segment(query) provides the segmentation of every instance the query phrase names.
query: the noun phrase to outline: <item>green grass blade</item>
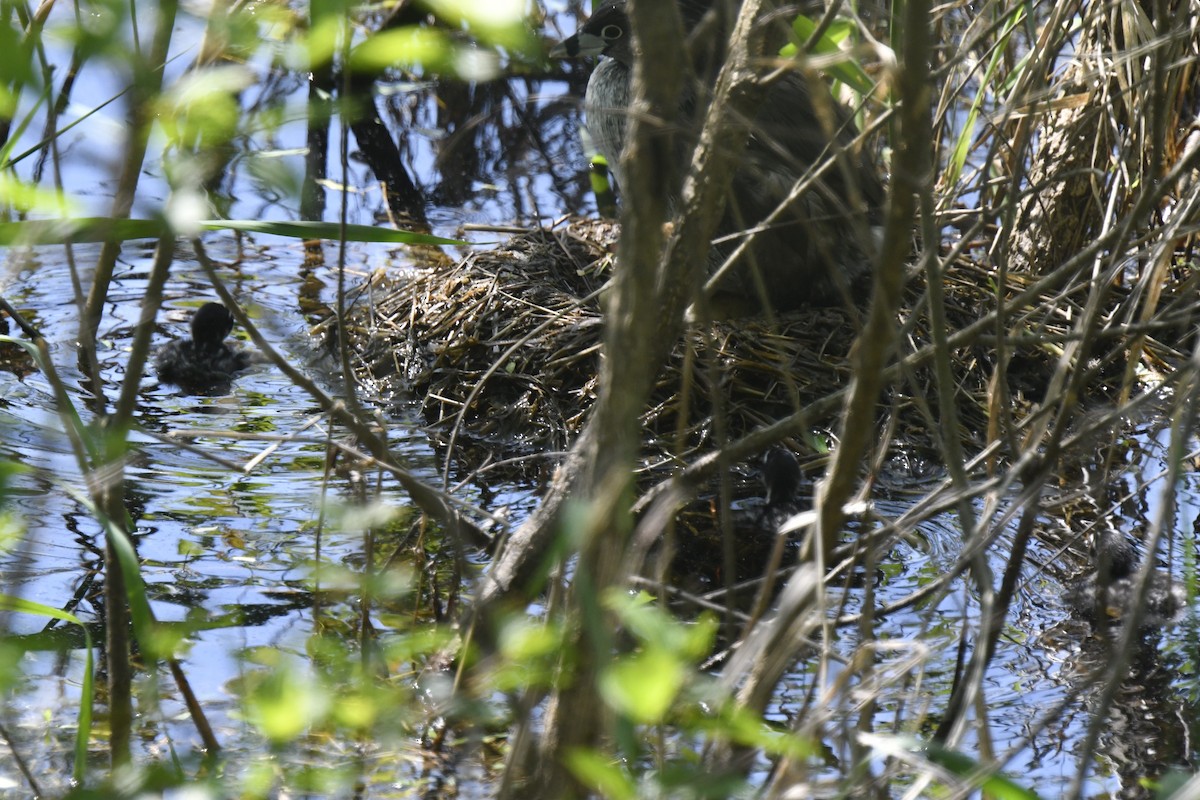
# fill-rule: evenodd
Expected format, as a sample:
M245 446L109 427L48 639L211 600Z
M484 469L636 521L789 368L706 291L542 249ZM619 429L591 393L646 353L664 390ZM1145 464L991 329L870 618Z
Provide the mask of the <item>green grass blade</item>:
M40 95L34 106L24 115L15 129L9 133L9 138L0 149L0 168L9 168L20 159L9 160L13 149L24 134L43 104L48 100L50 87L46 87Z
M343 233L343 227L335 222L305 221L210 220L199 222L201 227L211 230L225 229L256 233L261 233L294 238L340 240ZM347 224L344 228L345 239L349 241L423 245L463 245L468 243L458 240L407 231L365 225Z
M993 76L1003 60L1008 41L1013 31L1025 17L1026 6L1019 6L1014 8L997 41L984 74L980 81L980 88L973 99L966 118L960 130L942 181L945 186L953 186L957 180L968 156L982 102L987 89L991 85ZM1024 65L1023 60L1013 72L1017 74Z
M103 217L85 217L0 223L0 246L24 245L24 246L90 242L121 241L133 239L155 239L172 233L165 221L150 219L119 219ZM346 225L344 229L338 223L310 221L204 220L197 223L206 230L233 230L282 236L291 238L340 240L344 231L346 240L352 241L420 245L466 245L463 241L407 231L363 225Z

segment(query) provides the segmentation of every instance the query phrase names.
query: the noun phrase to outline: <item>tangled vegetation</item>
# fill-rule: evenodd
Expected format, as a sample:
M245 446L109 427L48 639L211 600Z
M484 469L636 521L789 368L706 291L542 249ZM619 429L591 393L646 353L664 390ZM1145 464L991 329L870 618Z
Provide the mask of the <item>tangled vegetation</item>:
M186 70L170 71L180 9L164 1L147 31L115 2L80 22L59 8L5 4L5 37L16 54L3 83L4 241L15 264L44 247L100 243L93 269L73 269L81 382L64 379L30 311L3 300L7 372L45 376L80 479L68 492L103 529L101 617L21 597L17 579L0 587L4 611L77 627L64 647L82 658L68 785L25 757L35 738L0 724L25 791L79 797L133 796L192 784L211 795L457 796L460 781L496 797L730 797L986 795L1033 798L1015 759L1062 710L1045 709L1008 753L991 744L988 667L1026 634L1010 612L1046 571L1076 582L1095 666L1073 691L1093 699L1063 795L1090 796L1104 725L1132 681L1183 681L1158 659L1152 617L1195 619L1195 532L1174 531L1177 490L1194 461L1200 310L1196 242L1200 210L1200 39L1183 4L902 4L795 20L793 41L768 66L833 77L889 172L886 221L870 298L861 306L712 320L688 270L705 256L729 168L726 147L760 70L753 23L772 8L762 0L744 0L679 207L652 180L654 123L676 102L656 80L637 84L619 224L569 215L553 225L522 225L503 246L452 260L429 249L458 242L433 236L408 130L440 128L439 159L468 167L438 187L447 208L474 190L480 161L501 162L519 135L542 151L575 135L539 117L479 132L510 86L499 74L559 78L578 91L582 71L543 63L544 44L524 3L506 15L439 0L390 6L217 6L199 20L206 33ZM233 693L240 735L263 760L228 755L191 682L188 637L235 620L206 612L179 624L158 622L138 551L130 474L147 431L138 396L172 264L193 261L269 361L308 395L332 432L323 442L322 491L344 478L344 510L322 506L317 529L362 532L360 554L338 565L314 557L301 587L277 586L311 623L303 648L246 647ZM330 266L327 292L307 273L296 304L341 373L335 393L271 345L209 251L216 231L304 240L306 267ZM108 215L75 217L52 169L73 87L47 55L47 44L117 76L125 115ZM97 355L122 241L151 240L154 249L119 380L101 371ZM960 536L948 566L906 596L876 603L876 577L929 519L951 517ZM251 89L309 75L302 177L239 151L239 137L281 126L289 105L253 96ZM813 501L787 506L785 533L767 519L752 465L780 445L797 456ZM268 196L295 198L295 221L220 219L235 200L220 181L244 159ZM380 411L418 407L444 469L441 484L419 473L389 439ZM355 225L326 192L354 187L348 141L352 135L395 227ZM1168 796L1187 779L1190 750L1168 764L1142 752L1117 769L1126 796ZM471 502L456 487L513 476L539 486L537 509L514 520ZM356 279L346 264L348 239L410 245L417 269ZM401 125L378 109L372 81L397 71L433 97ZM1153 416L1168 436L1165 475L1130 475L1131 430ZM1142 504L1137 563L1107 564L1103 535L1127 504ZM18 497L23 473L7 450L0 466L0 539L15 564L26 528L1 505ZM138 744L169 702L200 743L168 757ZM889 466L903 456L934 474L898 506L880 507ZM16 707L31 639L0 639L0 686ZM663 76L683 62L666 42L641 54L647 74ZM880 635L889 617L913 606L931 610L910 635ZM169 198L142 198L137 184L148 162L168 176ZM630 11L639 32L672 24L662 7L634 1ZM959 594L967 610L944 631L937 608ZM938 674L934 642L956 649L947 674ZM558 196L584 208L579 180Z

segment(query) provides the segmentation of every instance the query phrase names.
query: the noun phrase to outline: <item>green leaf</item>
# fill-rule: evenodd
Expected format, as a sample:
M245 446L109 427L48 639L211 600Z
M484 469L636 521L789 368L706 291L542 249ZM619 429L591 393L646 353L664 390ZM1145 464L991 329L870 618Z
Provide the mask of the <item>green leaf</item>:
M157 238L166 232L166 224L159 220L121 220L109 218L60 218L56 219L0 223L0 246L55 244L150 238Z
M870 95L874 90L874 82L861 66L847 55L845 59L823 69L830 76L846 84L862 95ZM839 43L850 35L851 30L848 24L839 26L835 21L812 46L811 52L820 55L831 55L842 52ZM807 42L817 28L817 21L802 15L793 20L793 29L800 42ZM799 48L790 44L781 49L781 54L788 57L796 56Z
M478 0L426 0L427 4L436 15L454 26L466 26L469 31L489 44L529 54L538 47L538 40L525 18L526 4L523 0L489 0L485 3Z
M338 223L314 221L209 220L199 223L203 227L212 230L227 229L305 239L318 239L341 240L343 229ZM424 245L466 245L463 241L430 235L373 226L347 224L344 228L345 238L350 241Z
M693 623L685 623L676 619L655 603L654 598L643 591L631 596L626 591L617 589L606 594L605 605L619 616L623 625L643 643L667 649L683 660L688 661L698 660L709 653L716 634L717 622L711 615L703 615Z
M374 72L394 66L420 67L427 71L440 73L451 72L455 47L444 32L426 26L408 26L378 33L354 48L350 55L350 66L354 71Z
M309 676L303 676L284 666L266 675L246 699L246 706L252 721L268 739L277 744L292 742L312 725L322 719L330 707L327 689Z
M74 615L56 608L15 596L0 593L0 610L28 613L43 616L81 626L86 631L86 625L82 620Z
M600 693L609 704L620 713L640 723L653 724L662 721L683 684L688 671L685 662L663 648L651 647L640 653L622 658L603 672L599 680Z
M1021 786L998 772L990 771L974 759L962 753L944 748L931 742L925 749L926 754L932 762L949 770L960 777L969 779L976 783L985 795L1002 800L1038 800L1038 794Z
M580 782L594 789L604 797L619 800L636 800L638 796L634 782L618 762L591 750L576 749L567 753L565 759L567 766Z

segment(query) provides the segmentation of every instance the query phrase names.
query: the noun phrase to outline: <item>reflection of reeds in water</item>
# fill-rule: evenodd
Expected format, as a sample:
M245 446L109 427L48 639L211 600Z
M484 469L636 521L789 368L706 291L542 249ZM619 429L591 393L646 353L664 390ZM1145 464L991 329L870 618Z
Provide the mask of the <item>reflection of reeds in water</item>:
M1108 597L1125 606L1110 605L1095 612L1090 605L1080 611L1091 619L1094 612L1106 615L1096 623L1098 635L1086 638L1072 662L1070 673L1074 675L1071 707L1087 710L1086 727L1095 734L1098 751L1096 769L1100 776L1112 775L1118 782L1117 796L1124 798L1149 798L1155 795L1146 780L1158 780L1190 759L1188 720L1194 718L1194 705L1185 686L1187 665L1181 654L1161 648L1163 624L1179 617L1180 608L1174 607L1175 599L1167 599L1168 608L1154 608L1167 597L1162 586L1149 589L1148 610L1127 659L1119 656L1122 646L1122 620L1111 613L1119 608L1125 616L1137 596L1122 587Z

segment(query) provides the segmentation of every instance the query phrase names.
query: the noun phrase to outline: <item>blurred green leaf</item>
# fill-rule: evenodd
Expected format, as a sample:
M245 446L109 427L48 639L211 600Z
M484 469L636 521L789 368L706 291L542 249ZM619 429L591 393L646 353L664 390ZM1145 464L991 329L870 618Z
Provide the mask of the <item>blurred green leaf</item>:
M158 120L172 143L189 147L202 143L208 146L226 143L239 134L243 112L238 98L241 93L255 83L257 77L253 71L242 65L222 64L189 72L166 91L155 104Z
M279 194L289 197L296 197L300 194L304 180L303 175L286 159L271 153L258 152L247 157L244 162L248 172L259 184L264 194Z
M548 625L545 621L529 618L512 617L504 624L498 636L499 650L506 658L514 660L523 660L539 658L556 654L563 644L561 632L558 628Z
M135 51L129 37L130 26L128 13L132 5L121 0L89 0L86 13L79 16L75 22L66 22L47 29L47 39L58 38L76 49L76 54L80 62L85 62L96 56L107 56L122 65L126 65Z
M350 55L350 66L354 71L373 72L396 66L418 67L430 72L447 73L452 71L453 65L454 44L445 32L422 26L407 26L376 34L354 48Z
M51 189L44 189L39 186L21 181L9 172L0 173L0 204L25 212L32 211L45 214L68 215L73 211L71 202L62 192Z
M280 667L269 673L258 673L257 681L246 700L246 708L252 722L272 743L283 744L293 741L321 719L330 708L330 701L325 688L311 676L302 676L289 667Z
M537 39L525 17L526 0L488 0L484 2L477 0L425 0L426 5L440 18L456 26L464 26L473 34L488 44L531 55L537 47Z
M686 661L696 661L708 654L716 634L717 624L712 615L703 615L694 622L683 623L653 602L652 597L644 592L632 595L622 589L611 591L606 597L606 605L620 617L622 624L642 642L667 649Z
M0 24L0 49L8 56L0 60L0 83L3 87L3 92L0 96L0 116L10 119L15 111L15 105L21 87L40 84L39 75L33 68L32 55L29 41L24 32L15 24L17 20L14 14L6 13Z
M5 554L15 549L24 538L26 531L25 521L19 516L8 511L0 510L0 554Z
M986 769L976 760L962 753L944 748L936 744L932 743L925 747L925 753L932 762L948 769L959 777L970 779L983 791L984 795L1002 800L1038 800L1038 794L1019 785L1007 777L997 772Z
M379 717L381 713L388 713L378 697L363 693L354 693L347 695L339 696L332 709L334 717L340 725L359 731L369 730Z
M609 705L622 714L640 723L653 724L663 720L679 692L688 671L688 665L677 656L661 647L649 647L642 652L621 658L602 672L599 682L600 692Z
M637 787L619 762L594 751L578 749L570 752L566 755L567 766L580 782L594 789L604 797L616 800L638 800Z
M5 494L11 481L15 476L28 473L32 471L30 467L19 462L8 460L0 460L0 503L5 499Z
M497 639L502 658L496 660L495 666L490 671L490 680L495 691L509 691L537 686L550 686L565 660L569 666L570 658L563 650L564 645L561 628L554 624L521 616L515 616L506 620L500 629Z
M953 774L970 782L986 796L1003 800L1040 800L1036 792L1021 786L995 769L985 767L977 760L960 752L945 748L935 743L924 743L912 736L895 736L875 734L865 734L862 741L882 755L893 756L909 760L925 758Z

